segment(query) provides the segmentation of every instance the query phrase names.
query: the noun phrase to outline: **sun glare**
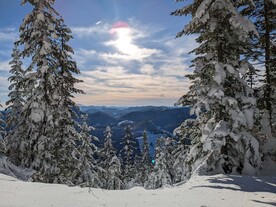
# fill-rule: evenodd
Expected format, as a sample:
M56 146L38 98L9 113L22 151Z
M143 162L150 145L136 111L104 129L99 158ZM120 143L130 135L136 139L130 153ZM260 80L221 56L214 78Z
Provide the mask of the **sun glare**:
M129 55L134 55L133 53L135 52L136 46L131 42L133 41L132 38L130 28L118 28L116 32L117 39L116 39L114 43L118 50L124 54Z
M119 22L114 24L111 30L111 34L112 34L115 36L115 40L111 41L110 44L116 47L120 53L131 56L136 55L139 48L133 43L133 32L131 28L129 27L127 23L123 22Z

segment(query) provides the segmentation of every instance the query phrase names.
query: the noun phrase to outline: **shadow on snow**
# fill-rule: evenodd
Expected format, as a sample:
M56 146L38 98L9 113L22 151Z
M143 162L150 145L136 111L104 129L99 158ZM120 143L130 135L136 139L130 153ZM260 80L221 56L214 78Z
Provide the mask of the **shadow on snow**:
M229 175L229 176L221 178L213 177L209 178L208 180L211 184L209 185L196 186L192 188L198 188L205 187L219 189L225 189L237 191L252 192L265 192L276 193L276 177L269 177L263 176L259 177L249 176Z

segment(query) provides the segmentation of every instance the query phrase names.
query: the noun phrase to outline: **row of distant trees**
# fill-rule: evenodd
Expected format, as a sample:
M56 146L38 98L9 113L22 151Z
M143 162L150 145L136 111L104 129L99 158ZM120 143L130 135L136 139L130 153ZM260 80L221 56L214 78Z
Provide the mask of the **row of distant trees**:
M136 150L137 144L131 130L131 125L124 126L124 133L121 140L122 150L118 152L113 146L112 141L112 129L108 126L104 132L104 142L102 147L95 148L94 153L96 156L94 168L96 173L94 174L100 182L99 187L107 189L128 189L137 186L141 186L147 189L155 189L167 185L173 185L186 179L183 161L186 155L186 147L185 143L181 143L171 137L161 137L156 140L155 151L154 157L151 157L148 135L146 130L144 130L142 137L141 149Z

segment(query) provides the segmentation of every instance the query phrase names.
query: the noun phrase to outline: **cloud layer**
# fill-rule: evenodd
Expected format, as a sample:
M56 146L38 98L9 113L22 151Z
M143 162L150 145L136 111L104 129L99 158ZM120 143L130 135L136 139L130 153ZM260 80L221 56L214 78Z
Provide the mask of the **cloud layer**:
M80 79L85 81L77 86L82 89L87 93L84 95L77 95L75 99L77 103L88 105L108 105L119 106L142 105L173 105L177 100L181 96L188 90L189 82L184 76L191 72L190 66L191 55L186 54L196 46L195 37L186 37L177 39L166 30L155 25L148 25L132 19L126 21L114 22L109 22L99 21L89 26L71 27L74 38L71 43L75 51L74 57L81 71ZM15 29L11 28L0 29L0 41L3 46L0 51L0 66L1 80L0 101L6 101L8 92L8 76L10 56L14 41L16 36Z
M172 36L168 35L162 28L158 28L154 26L142 24L133 20L125 22L104 23L100 21L88 27L74 27L72 30L75 37L85 42L97 42L97 45L85 46L77 48L75 57L82 72L81 78L85 82L78 87L85 89L86 96L77 96L77 101L83 104L106 105L173 105L181 95L187 91L190 82L184 76L192 71L189 67L192 56L186 54L196 46L195 37L187 37L176 39Z

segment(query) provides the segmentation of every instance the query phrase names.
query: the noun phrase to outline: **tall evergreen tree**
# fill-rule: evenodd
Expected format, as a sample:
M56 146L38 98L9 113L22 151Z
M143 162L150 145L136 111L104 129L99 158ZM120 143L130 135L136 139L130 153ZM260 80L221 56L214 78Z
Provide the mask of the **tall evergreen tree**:
M110 126L107 126L104 132L104 142L103 146L100 151L101 161L101 165L104 169L108 169L109 168L109 164L113 157L114 156L116 155L116 149L113 147L112 138L113 133Z
M123 145L123 150L122 148L121 153L123 161L123 175L124 179L123 179L126 186L131 185L133 184L131 184L133 181L134 177L134 173L135 173L133 169L134 159L134 151L136 148L136 143L134 140L130 125L126 125L124 129L124 135L122 138L121 144Z
M104 137L105 137L103 146L100 151L100 165L102 169L102 175L104 180L105 180L103 188L109 189L112 190L122 189L123 187L123 183L121 179L121 165L120 161L116 155L116 150L113 146L112 141L112 134L113 134L112 130L110 126L107 126L104 132Z
M255 51L252 55L254 60L265 67L265 73L264 84L262 87L261 94L261 108L267 110L269 117L269 122L271 126L276 120L276 96L274 95L276 92L276 46L273 42L273 37L275 36L276 28L276 5L270 0L254 0L256 8L251 15L255 23L255 25L259 33L260 37L254 40Z
M166 143L167 138L158 138L156 142L155 151L155 165L153 170L149 176L147 182L146 180L145 187L147 188L154 189L162 187L166 185L172 185L173 183L173 179L170 171L173 170L172 166L170 162L171 161L171 157L169 153L168 152L168 146Z
M24 76L24 71L22 68L22 62L20 59L20 52L17 45L15 43L12 55L12 60L10 63L11 67L10 71L11 75L8 80L9 80L11 84L9 88L11 91L8 95L10 99L6 102L7 107L6 109L7 113L6 118L6 124L8 129L12 129L13 128L17 125L18 121L18 117L19 117L23 109L24 103L24 96L22 86L23 86Z
M256 8L251 14L251 16L259 33L260 37L253 39L253 50L248 56L252 58L256 63L260 65L260 68L264 68L264 71L260 70L259 74L262 84L259 83L257 89L256 89L258 97L258 105L260 109L260 121L256 123L256 126L254 132L261 142L261 148L264 155L263 158L264 162L268 161L271 159L276 161L276 147L275 143L276 135L276 76L276 46L275 42L276 22L276 3L270 0L254 0Z
M152 170L152 160L150 154L150 149L148 135L146 130L144 130L142 138L143 138L142 145L142 150L141 163L140 174L139 178L140 182L144 185L144 184L148 178L148 177Z
M99 175L100 174L98 174L100 170L99 169L98 164L95 158L94 157L98 149L94 143L95 141L99 141L97 137L91 135L93 128L87 125L87 115L82 115L82 122L79 140L78 149L80 153L79 163L80 171L80 175L76 176L78 179L76 184L77 184L83 187L94 187L98 188L103 187L102 177L101 179Z
M142 154L138 152L138 153L135 154L133 168L132 166L133 174L132 186L129 187L140 186L144 186L144 182L146 179L145 175L146 176L149 175L144 172L145 166L143 162L142 161Z
M249 133L255 120L256 105L256 101L253 95L253 91L241 77L244 77L250 66L246 60L241 59L241 55L246 53L250 47L250 35L258 35L254 25L247 19L241 15L240 10L251 9L253 6L251 0L238 1L226 0L228 1L214 0L197 0L172 13L172 15L180 16L191 14L193 18L177 36L180 37L185 34L198 34L197 42L200 46L193 51L197 56L193 61L193 66L195 67L194 74L188 76L192 82L189 93L181 99L181 103L193 103L193 107L190 113L195 113L197 117L198 126L201 130L200 137L194 142L192 147L188 156L188 162L191 167L191 174L195 171L199 172L250 173L254 173L260 166L259 141Z
M30 167L37 171L32 178L43 182L52 182L71 183L77 180L75 176L80 173L79 162L79 152L74 141L80 136L75 129L74 114L72 110L75 105L71 98L73 93L82 93L73 86L80 80L73 78L73 74L80 73L71 57L73 49L65 43L72 38L70 30L64 25L63 20L53 7L54 0L23 0L23 4L28 2L34 7L31 13L26 16L20 28L20 38L16 44L24 46L24 48L20 54L20 58L31 58L31 62L25 71L24 83L22 87L26 97L26 103L20 117L16 128L9 133L7 138L11 140L16 140L17 144L9 144L7 148L13 162L24 167Z
M146 130L144 130L143 134L142 138L143 136L142 152L142 161L144 165L149 167L150 165L151 167L151 162L150 149L149 144L148 135Z

